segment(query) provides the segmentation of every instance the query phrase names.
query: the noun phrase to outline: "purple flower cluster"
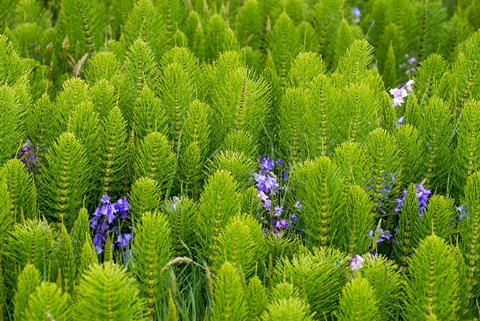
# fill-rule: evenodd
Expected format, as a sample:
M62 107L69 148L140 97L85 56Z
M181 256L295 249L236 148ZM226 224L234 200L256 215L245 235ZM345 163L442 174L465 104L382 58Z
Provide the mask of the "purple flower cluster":
M25 144L22 146L22 150L18 152L17 156L20 158L21 162L25 164L26 167L33 171L37 170L36 169L36 165L38 164L38 157L39 147L34 145L27 137Z
M405 56L406 62L403 63L399 65L400 68L405 70L406 75L413 75L416 69L417 61L415 57L411 56L407 53Z
M286 170L288 167L279 159L275 162L271 159L267 157L263 157L260 161L259 167L260 171L254 174L258 196L262 203L265 210L269 213L270 223L264 222L264 230L271 224L271 228L274 234L280 235L282 231L290 227L298 221L298 217L294 214L290 214L290 221L281 218L284 213L283 207L275 204L279 202L280 195L279 191L285 188L280 187L279 180L273 171L276 165L283 168L281 181L288 181L288 175Z
M386 240L391 240L393 244L395 241L392 234L389 230L384 231L383 228L380 228L378 232L379 232L379 236L377 238L376 242L377 244L381 243ZM374 235L374 231L372 230L371 229L368 235L371 239Z
M352 271L352 272L356 273L359 269L363 267L363 264L365 260L359 255L355 255L349 262L349 266Z
M131 233L122 233L122 223L129 219L128 212L130 208L129 204L126 198L122 197L112 204L108 195L104 195L101 199L101 205L97 207L91 219L89 220L91 229L94 229L95 233L93 240L95 246L98 254L102 253L104 244L106 241L107 234L111 233L111 237L118 236L114 244L119 248L125 248L129 243L132 237Z
M431 190L427 189L424 188L422 184L416 184L417 188L416 192L416 196L418 201L419 207L419 215L423 217L423 212L427 206L428 198L431 194ZM396 213L399 213L405 201L407 191L405 188L403 192L401 198L396 199L397 203L397 206L395 210Z
M404 98L406 98L413 90L412 85L413 87L414 81L410 79L407 83L399 88L394 88L389 91L390 93L393 97L393 105L394 107L401 106L404 102Z

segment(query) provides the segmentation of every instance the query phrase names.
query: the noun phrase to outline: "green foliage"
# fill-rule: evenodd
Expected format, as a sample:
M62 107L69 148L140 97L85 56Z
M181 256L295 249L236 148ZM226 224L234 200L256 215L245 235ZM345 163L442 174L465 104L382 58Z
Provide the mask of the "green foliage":
M166 125L165 112L160 99L155 96L154 92L145 84L136 100L133 112L132 126L135 133L138 138L143 139L148 134L157 131L162 133L166 133Z
M2 251L6 269L6 284L11 295L18 279L18 275L27 264L32 264L43 276L43 280L48 280L54 274L52 270L54 262L54 253L55 241L57 234L46 221L32 220L28 220L23 224L15 224L11 230L11 232L5 240L5 245Z
M343 180L347 186L354 185L358 185L366 187L368 177L372 176L372 165L369 161L364 144L348 141L338 146L335 150L333 157L333 161L337 167L338 172L340 173Z
M291 163L307 159L308 151L306 147L306 134L304 136L306 119L309 116L307 112L310 101L309 100L310 96L308 91L296 88L294 89L287 89L283 98L283 102L280 106L278 114L279 119L278 134L281 142L280 151L281 158L285 160L287 163Z
M7 185L7 190L10 196L11 206L11 215L18 222L20 222L22 218L33 218L37 217L37 193L32 174L28 171L23 163L16 159L11 159L4 164L0 171L0 175L4 177L4 180Z
M62 86L62 91L58 94L53 111L55 115L48 115L54 119L49 118L51 123L53 120L53 128L55 131L55 139L62 133L67 130L67 126L72 112L78 106L91 104L91 99L88 85L82 80L78 78L72 78L65 81Z
M461 112L458 127L456 131L456 137L457 143L455 149L453 167L453 181L456 191L462 191L469 176L470 176L480 168L480 150L478 149L480 145L480 102L472 101L465 104Z
M159 208L161 200L161 193L157 182L151 178L145 177L141 177L134 182L133 186L128 199L130 203L131 209L131 217L133 222L134 222L141 217L142 213L149 212L153 212Z
M281 281L292 283L298 291L301 298L305 299L310 306L312 311L317 315L327 318L331 317L333 312L338 309L339 295L342 288L347 281L347 276L346 267L338 265L338 262L342 261L346 258L339 251L330 249L314 249L313 254L308 252L295 254L291 260L285 257L280 261L275 270L274 275L274 279L277 283ZM322 292L317 290L322 288Z
M64 133L59 138L46 153L45 158L45 168L42 169L42 174L40 182L40 209L45 216L64 223L68 230L71 228L77 216L79 210L82 206L83 196L87 193L90 171L83 146L82 146L72 133Z
M79 212L78 216L72 228L71 233L71 237L73 245L73 249L75 257L79 258L82 250L82 246L83 246L87 238L89 238L90 231L89 212L84 206Z
M106 9L103 2L72 0L63 0L60 13L58 19L59 31L66 40L60 39L69 44L67 48L75 62L84 55L100 49L104 42L107 24L106 15Z
M16 222L16 218L12 214L12 202L5 179L0 178L0 243L4 245L4 241L8 234L12 225Z
M157 182L159 190L162 195L168 195L169 190L172 182L175 166L175 157L169 142L165 136L158 132L152 132L145 137L139 148L135 164L136 177L149 177Z
M431 235L421 242L414 255L410 260L410 275L406 284L406 288L405 309L403 313L404 320L429 320L433 314L439 320L454 320L458 319L459 305L458 299L459 283L459 277L454 256L449 248L441 238L435 235Z
M171 227L172 241L175 257L187 256L192 249L197 245L197 241L195 237L194 229L191 227L195 226L195 215L198 210L197 204L191 199L187 197L179 197L165 202L162 212L165 213L170 227Z
M256 170L257 168L257 162L250 157L249 157L242 152L230 151L220 151L211 161L208 165L208 171L212 174L219 170L226 171L230 172L235 180L239 185L243 189L247 187L251 184L251 178Z
M229 27L226 21L219 15L216 14L211 17L208 20L205 27L204 38L205 49L204 50L204 57L206 61L211 62L219 57L222 52L231 50L234 51L236 50L238 46L236 37L234 32Z
M342 291L342 296L340 300L340 306L338 312L336 313L337 319L342 321L351 320L380 320L380 316L378 306L380 303L376 299L374 290L366 279L360 277L356 277L345 286Z
M22 82L24 77L30 73L30 67L27 61L22 59L18 54L14 48L12 44L5 35L0 35L0 86L14 86L18 82ZM2 98L3 96L6 94L2 94Z
M19 146L23 141L25 136L23 124L24 122L24 108L18 98L15 88L9 87L8 85L0 86L0 121L2 125L0 129L0 154L0 164L3 164L5 161L14 156ZM0 42L0 49L2 44Z
M79 258L77 274L79 277L88 271L89 267L94 264L98 264L97 252L92 242L92 240L89 234L86 234L85 237L85 242L84 242L79 255ZM76 290L78 291L78 287Z
M343 186L339 176L336 173L336 166L327 158L322 156L312 161L308 160L294 168L291 179L295 190L301 199L303 208L299 218L304 224L305 237L308 245L325 247L330 246L340 246L337 233L341 227L343 219L342 210L342 202Z
M28 306L29 298L31 294L35 292L35 290L41 283L41 276L39 271L31 264L27 264L24 268L19 276L15 294L13 298L14 308L14 320L20 320L18 321L26 320L24 314Z
M246 0L243 5L240 9L236 19L236 36L241 46L249 46L254 49L260 49L262 32L262 22L259 2L263 2L256 0Z
M226 136L233 131L242 131L251 134L256 144L261 144L263 136L263 127L266 121L266 115L265 111L268 103L267 90L267 85L262 79L258 79L252 72L247 69L242 67L232 68L223 64L230 63L227 59L239 59L234 53L226 53L221 55L211 75L212 79L216 85L210 90L210 95L212 110L212 129L215 124L218 130L212 132L212 143L217 146L226 140ZM226 75L222 73L224 67L228 67Z
M226 262L220 267L218 274L218 278L215 283L215 293L213 299L211 320L215 321L220 320L237 321L246 320L247 316L247 307L245 293L243 287L244 282L243 278L233 264Z
M399 158L400 158L396 141L394 139L389 133L382 129L376 129L370 133L365 144L366 148L368 161L371 165L373 182L372 187L370 192L375 204L379 204L384 199L385 195L382 194L383 183L385 179L396 175L399 167Z
M114 107L103 121L99 134L99 141L97 154L98 174L100 181L97 186L100 186L101 190L98 190L97 197L101 197L101 195L107 194L114 199L118 198L122 195L123 187L123 181L124 177L122 175L126 166L126 150L127 139L126 124L119 107Z
M162 13L162 23L165 29L165 34L164 32L166 46L169 49L174 46L173 38L176 31L182 25L186 15L185 7L182 0L153 0L154 3L158 11Z
M292 60L301 52L301 37L294 25L294 23L290 17L284 11L276 21L273 27L269 40L269 44L275 68L278 74L283 81L285 80L288 74Z
M425 107L421 123L423 130L423 138L427 148L426 166L424 174L425 180L425 186L441 191L446 190L449 173L451 169L451 165L452 153L451 148L453 125L452 127L453 116L449 105L437 97L432 97L429 102Z
M48 283L44 282L36 288L30 297L28 302L28 306L25 311L25 320L40 321L52 319L62 321L66 321L71 320L73 309L72 304L72 300L69 294L61 291L54 283Z
M460 223L460 234L462 241L460 245L466 264L468 268L466 278L468 300L470 304L474 304L480 295L479 277L478 276L480 271L479 267L480 253L480 247L478 246L480 239L478 228L480 217L480 173L477 172L468 178L465 188L465 200L468 212L468 219L463 219Z
M312 81L322 75L326 73L326 67L324 62L318 54L314 52L301 52L292 62L290 70L288 74L288 86L291 88L308 88Z
M367 193L358 185L352 185L348 190L345 196L343 211L345 213L344 218L344 223L342 226L342 230L339 234L343 234L344 239L342 243L342 250L347 253L353 255L357 253L363 253L368 252L370 241L369 239L365 237L374 222L374 215L372 209L372 204ZM338 234L337 238L342 237Z
M196 89L192 79L184 66L179 63L174 62L165 66L164 66L160 84L160 89L163 99L162 106L165 111L166 120L169 124L168 129L168 136L174 143L174 150L177 152L182 130L189 106L196 97Z
M141 39L137 39L129 48L126 54L125 61L122 68L122 73L117 76L115 80L119 89L119 106L128 124L130 124L133 118L133 106L135 106L135 101L141 93L144 86L146 85L155 92L157 88L158 70L154 54L148 44Z
M415 245L416 247L415 241L420 241L415 238L415 232L420 220L419 213L419 203L416 195L417 191L417 188L415 184L411 183L406 191L406 195L405 200L401 208L399 223L399 229L396 235L397 246L394 249L398 259L402 266L406 267L408 263L408 258L413 254Z
M160 11L156 8L151 0L141 0L136 2L132 10L129 12L128 17L125 22L121 41L125 49L126 49L138 39L140 39L149 44L156 57L160 58L166 46L168 39L165 33L165 28L162 14L166 14L164 12Z
M237 184L230 173L225 171L218 171L209 177L199 201L199 210L196 217L196 232L200 247L199 251L203 258L212 258L212 251L218 246L218 239L222 229L239 210L239 206L238 201L239 197Z
M408 124L405 124L401 126L397 126L393 134L394 137L399 150L399 172L395 179L398 191L410 182L421 182L424 165L426 158L424 142L421 136L421 132L415 127Z
M476 0L319 0L109 0L101 2L74 0L2 0L0 8L0 164L0 321L68 319L119 320L331 320L335 319L430 320L472 320L479 317L478 183L479 48L480 9ZM116 227L133 236L127 248L117 250L114 232L107 233L105 253L98 255L91 236L90 215L104 193L115 199L125 195L129 202L128 220ZM259 200L258 161L265 156L283 161L288 179L281 179L281 188L268 198L284 211L265 220L264 201ZM416 189L431 189L427 207L420 216ZM291 226L279 235L268 232L273 222L282 219ZM406 101L397 107L399 93ZM401 193L406 186L408 190L405 201Z
M64 225L61 225L60 230L59 239L57 247L57 262L58 272L61 278L61 284L63 292L73 294L74 287L76 282L77 273L76 268L76 261L74 255L74 249L72 240L66 229Z
M90 86L90 91L92 98L92 102L95 108L95 110L99 115L100 119L102 120L107 117L113 108L117 106L117 93L115 88L112 83L108 80L104 79L100 79L99 81L94 84Z
M202 183L204 176L204 169L206 161L209 155L209 146L210 128L209 119L211 111L209 106L196 100L189 105L182 132L182 148L179 163L179 173L181 184L186 194L197 199L201 191Z
M449 98L453 103L454 109L458 112L467 101L471 99L479 99L478 95L480 83L479 69L480 65L479 61L480 57L479 42L480 36L480 32L476 32L458 47L458 53L448 78L449 82Z
M89 62L86 69L85 74L85 78L87 82L91 85L98 82L103 79L105 80L112 81L114 77L121 65L114 53L109 51L100 51L95 54Z
M379 304L377 306L380 316L392 319L396 317L396 314L401 304L400 300L402 297L403 293L401 292L404 280L402 276L398 271L398 267L384 256L379 255L365 257L365 261L362 268L359 270L361 277L367 280L373 289L376 300Z
M55 106L46 93L45 93L37 100L36 100L30 113L30 117L27 116L25 121L27 125L27 133L30 140L34 145L39 146L42 150L53 142L57 136L58 130L54 124L52 124L52 116L55 112Z
M248 319L253 321L260 320L260 317L267 307L268 299L266 290L264 286L258 277L254 275L249 281L245 291L247 302Z
M141 297L136 280L127 274L127 272L121 267L110 263L106 263L102 266L97 264L92 265L84 275L78 287L78 293L75 316L75 320L108 320L131 321L144 320L144 314L145 302Z
M160 310L167 298L167 291L166 286L169 275L163 269L173 257L173 247L170 229L166 216L162 214L146 212L141 217L136 228L135 238L132 247L132 253L134 260L133 272L142 285L140 289L141 296L146 298L148 318L153 318L156 310ZM161 318L157 314L156 318Z
M261 320L266 321L282 320L295 321L310 321L315 319L310 315L308 305L302 300L298 298L292 297L290 298L282 299L274 301L269 304L267 308L267 312L264 313Z
M264 258L265 252L265 242L261 225L250 216L240 217L242 216L236 216L228 223L218 236L217 245L214 249L213 260L212 264L214 271L222 266L223 263L228 262L236 266L239 271L247 278L252 276L259 268L258 266Z
M455 220L458 214L454 208L454 200L438 195L434 195L429 199L427 207L419 221L415 231L413 235L415 240L415 244L417 244L422 240L431 234L437 235L445 240L449 240L455 233Z

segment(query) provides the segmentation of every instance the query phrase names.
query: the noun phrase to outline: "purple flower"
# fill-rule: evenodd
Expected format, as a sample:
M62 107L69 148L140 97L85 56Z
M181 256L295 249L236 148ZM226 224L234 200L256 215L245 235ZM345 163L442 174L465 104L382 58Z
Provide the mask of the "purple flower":
M268 199L264 201L264 206L265 210L269 211L270 209L271 204L271 200L268 200Z
M121 248L125 248L129 243L132 237L132 235L127 233L121 233L118 235L117 242L116 240L117 245Z
M263 157L260 162L260 167L261 171L265 173L269 172L273 169L275 165L273 160L267 157Z
M284 229L290 227L290 226L285 220L281 219L279 220L277 220L272 223L273 227Z
M130 208L128 201L125 197L122 197L113 204L114 208L120 213L119 217L120 219L124 219L128 218L128 214L127 212Z
M404 122L404 116L402 116L396 121L395 121L394 125L397 126L402 125Z
M103 252L103 243L105 240L106 239L99 234L95 234L93 240L93 242L97 251L97 254L99 254Z
M431 194L432 193L431 190L425 189L422 184L417 184L417 190L416 195L418 200L419 206L419 212L421 217L423 214L423 212L427 205L428 199L428 198Z
M402 198L398 198L396 199L397 205L396 209L395 207L395 212L398 213L401 211L401 207L403 206L406 196L407 191L405 188L402 193Z
M291 219L292 224L296 224L298 222L298 218L295 214L291 214L290 217L290 221Z
M254 178L257 183L257 188L259 191L263 191L265 193L270 193L275 191L279 189L279 185L276 180L276 178L269 176L271 175L266 174L262 174L254 173Z
M275 216L280 216L283 211L283 208L278 206L274 208L274 213L277 215Z
M258 194L259 199L263 202L264 202L269 199L268 198L268 197L263 191L259 191Z
M350 261L348 265L354 273L358 271L363 266L364 260L360 255L355 255Z
M414 83L414 80L409 80L405 85L403 88L405 88L405 89L408 93L412 93L413 90L412 87Z
M355 24L358 24L360 22L361 12L358 7L354 7L351 12L352 15L354 19L353 20Z
M416 196L418 201L419 209L419 215L423 217L423 212L427 205L428 199L432 192L428 189L425 189L422 184L416 184L417 189L416 192ZM404 189L402 198L396 199L397 203L397 208L396 206L395 212L398 213L400 212L405 200L407 191L408 190Z
M104 204L109 204L110 202L110 197L106 194L101 197L101 202Z

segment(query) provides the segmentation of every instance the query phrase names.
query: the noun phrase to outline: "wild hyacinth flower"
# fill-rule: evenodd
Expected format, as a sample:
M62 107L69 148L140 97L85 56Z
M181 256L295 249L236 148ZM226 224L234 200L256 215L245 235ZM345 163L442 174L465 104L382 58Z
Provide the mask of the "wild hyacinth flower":
M89 220L90 226L95 232L93 239L94 244L98 254L102 253L104 244L105 244L107 235L111 234L113 238L116 234L117 238L115 245L119 248L125 248L129 243L133 235L121 231L122 225L129 217L128 214L130 207L127 200L123 197L122 197L116 202L112 204L108 195L103 195L101 199L101 205L97 207L92 216L94 216Z
M361 12L358 7L354 7L351 12L353 19L354 24L358 24L360 21L361 16Z
M254 173L254 179L256 183L257 193L259 199L262 203L264 210L268 212L268 220L262 217L263 225L265 231L271 230L274 234L279 235L281 234L282 230L289 228L290 224L286 220L281 218L284 212L284 208L279 204L282 204L281 199L281 191L286 189L279 184L284 182L289 178L286 174L286 169L289 167L280 159L274 161L267 157L262 157L259 161L259 172ZM283 179L278 179L276 174L272 171L275 169L278 171L283 171Z
M359 255L355 255L350 261L348 265L352 271L352 272L356 273L359 269L363 267L363 264L365 260Z
M29 169L36 173L37 170L36 167L38 163L38 159L39 147L34 145L27 137L25 144L22 146L22 150L17 153L17 155L20 159L23 164Z
M421 184L416 184L417 189L416 192L416 196L418 201L419 207L419 215L423 217L423 212L427 205L428 199L432 192L428 189L425 189L423 185ZM400 198L396 199L397 203L397 208L396 206L395 212L398 213L400 212L403 205L406 197L407 191L405 188L402 194L402 198Z
M423 214L423 212L427 205L428 199L428 198L431 194L432 193L431 190L425 189L422 184L418 184L417 186L417 190L416 194L418 201L419 205L419 209L420 215L421 217Z
M404 122L404 116L401 116L396 122L395 120L394 126L398 126L403 124Z
M394 88L389 91L390 93L393 97L393 105L394 107L401 106L404 102L404 98L406 98L413 90L412 85L413 87L414 81L410 79L407 83L399 88Z
M399 65L400 68L405 70L405 74L410 76L410 75L414 74L414 73L416 69L417 61L415 57L414 56L410 56L407 52L405 55L406 62L403 63Z
M273 160L267 157L263 157L260 162L260 169L264 174L273 170L275 165Z

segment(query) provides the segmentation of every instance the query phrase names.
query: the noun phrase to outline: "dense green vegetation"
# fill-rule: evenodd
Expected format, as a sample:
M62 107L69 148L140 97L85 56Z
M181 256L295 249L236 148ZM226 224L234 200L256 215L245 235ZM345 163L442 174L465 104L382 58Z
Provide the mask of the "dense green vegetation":
M211 0L0 0L0 321L123 320L409 320L478 320L480 313L480 5L474 0Z

